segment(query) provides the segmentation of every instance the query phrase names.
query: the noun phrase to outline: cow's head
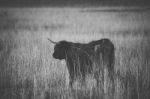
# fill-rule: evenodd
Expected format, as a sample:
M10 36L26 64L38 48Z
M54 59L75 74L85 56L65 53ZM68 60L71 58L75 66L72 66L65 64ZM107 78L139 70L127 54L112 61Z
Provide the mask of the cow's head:
M55 44L54 49L53 57L56 59L61 59L59 60L64 59L66 58L67 51L69 47L69 43L66 41L55 42L49 39L48 40L54 44Z

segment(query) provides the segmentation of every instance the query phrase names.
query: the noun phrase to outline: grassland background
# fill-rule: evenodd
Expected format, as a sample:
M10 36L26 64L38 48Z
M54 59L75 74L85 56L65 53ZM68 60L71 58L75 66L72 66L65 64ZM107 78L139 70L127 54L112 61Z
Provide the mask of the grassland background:
M94 81L89 81L88 85L89 87L84 91L79 90L75 92L70 91L68 87L68 74L65 62L63 61L56 60L52 58L53 49L54 45L49 42L46 38L50 38L55 41L66 40L75 42L79 42L86 43L95 40L103 38L108 38L114 43L115 47L115 91L115 99L149 99L150 97L150 40L150 34L149 36L150 28L150 10L146 8L134 7L99 7L95 8L94 7L90 8L1 8L0 11L0 97L3 99L84 99L94 99L104 98L102 94L91 91Z

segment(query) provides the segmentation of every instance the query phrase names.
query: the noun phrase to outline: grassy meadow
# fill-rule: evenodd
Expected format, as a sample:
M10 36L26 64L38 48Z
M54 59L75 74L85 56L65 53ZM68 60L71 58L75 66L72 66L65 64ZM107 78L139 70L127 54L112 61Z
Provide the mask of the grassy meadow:
M130 7L101 7L93 8L95 7L87 8L46 8L0 8L0 99L149 99L150 97L150 28L150 8ZM66 40L68 41L85 43L103 38L108 38L114 43L115 49L115 75L114 80L115 88L113 98L109 95L102 93L103 86L97 87L95 79L94 79L89 75L86 80L86 86L79 85L81 80L74 82L74 90L68 87L69 79L69 75L67 70L65 61L56 60L52 56L54 45L47 40L47 37L55 41Z

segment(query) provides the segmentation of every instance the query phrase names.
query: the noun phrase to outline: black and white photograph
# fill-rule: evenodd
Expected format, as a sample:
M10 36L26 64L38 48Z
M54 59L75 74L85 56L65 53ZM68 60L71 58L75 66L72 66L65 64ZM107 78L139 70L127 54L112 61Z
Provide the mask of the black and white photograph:
M0 0L0 99L150 99L150 0Z

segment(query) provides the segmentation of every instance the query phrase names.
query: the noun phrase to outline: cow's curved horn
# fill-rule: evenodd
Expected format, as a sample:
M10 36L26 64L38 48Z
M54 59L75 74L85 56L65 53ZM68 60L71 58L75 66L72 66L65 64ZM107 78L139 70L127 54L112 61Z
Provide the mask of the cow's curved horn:
M49 41L54 44L57 44L57 42L55 42L48 38Z

